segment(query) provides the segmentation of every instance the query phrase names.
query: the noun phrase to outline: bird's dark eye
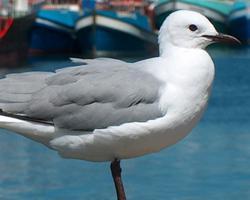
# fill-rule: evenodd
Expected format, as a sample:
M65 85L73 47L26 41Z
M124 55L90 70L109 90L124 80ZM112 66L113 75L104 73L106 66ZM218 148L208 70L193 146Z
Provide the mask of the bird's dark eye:
M192 24L190 25L189 26L189 30L191 30L193 32L197 30L198 28L196 25Z

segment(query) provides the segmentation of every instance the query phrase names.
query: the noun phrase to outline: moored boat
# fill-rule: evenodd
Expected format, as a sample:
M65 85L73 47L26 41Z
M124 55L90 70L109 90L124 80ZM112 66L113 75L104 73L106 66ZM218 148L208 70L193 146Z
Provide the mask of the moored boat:
M5 1L5 4L1 4L0 11L0 67L8 67L13 66L13 67L22 65L26 60L28 55L29 39L32 24L35 19L35 9L31 6L35 5L41 2L29 2L26 0L17 0L13 5L11 1Z
M77 53L78 49L76 42L75 31L75 22L79 17L80 9L79 5L78 0L69 0L63 1L51 0L46 3L39 11L37 15L36 20L33 27L31 41L30 50L30 54L34 55L41 54L72 54Z
M233 2L231 1L209 0L203 0L199 1L193 0L159 0L155 2L151 6L154 11L155 15L155 19L156 29L160 27L164 19L172 12L176 10L181 10L181 9L197 11L209 18L218 30L223 32L227 32L228 28L227 18L232 8Z
M83 13L76 23L76 31L77 37L81 46L82 52L84 55L97 56L120 56L141 55L147 53L152 55L156 52L157 40L156 34L152 30L151 25L147 16L143 14L144 2L139 0L135 1L119 1L99 1L89 7L83 7Z
M248 44L250 44L250 2L246 1L236 1L234 5L230 15L229 20L230 33L240 39L243 43Z

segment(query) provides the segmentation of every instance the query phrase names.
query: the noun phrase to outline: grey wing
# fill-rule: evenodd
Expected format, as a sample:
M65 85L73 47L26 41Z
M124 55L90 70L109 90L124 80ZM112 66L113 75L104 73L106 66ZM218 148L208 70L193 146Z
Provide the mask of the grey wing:
M9 113L18 114L23 114L23 111L27 108L28 104L31 99L33 94L47 86L48 85L44 82L48 77L53 75L55 73L47 72L27 72L25 73L11 74L7 75L5 79L0 79L0 109Z
M130 67L128 63L121 62L108 59L101 59L97 60L87 60L86 65L82 66L66 68L58 71L52 75L50 72L46 76L36 89L29 88L25 91L21 91L21 96L16 96L16 92L8 90L7 93L13 97L17 97L18 101L12 101L7 98L7 101L0 101L0 107L6 112L27 116L34 119L48 121L52 121L57 127L75 130L91 131L98 128L105 128L109 126L118 125L129 122L142 122L163 116L158 107L158 93L161 83L148 73ZM26 96L27 90L31 92Z

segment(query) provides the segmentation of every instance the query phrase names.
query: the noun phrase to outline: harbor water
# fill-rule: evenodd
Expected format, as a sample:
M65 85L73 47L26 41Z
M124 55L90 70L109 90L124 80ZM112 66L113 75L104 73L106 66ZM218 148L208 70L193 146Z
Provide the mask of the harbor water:
M206 113L196 128L184 140L173 146L158 153L153 154L133 159L122 161L123 177L127 195L129 200L211 200L233 200L240 199L245 200L250 199L250 92L250 48L236 49L213 49L209 50L216 65L216 75L213 90ZM60 158L56 152L30 140L11 132L0 129L0 199L7 200L25 200L29 199L40 200L67 200L71 199L78 200L115 200L116 196L109 168L109 163L93 163L76 160L68 160ZM58 68L67 66L71 63L65 58L56 59L31 59L26 67L19 69L1 69L1 76L11 72L30 71L53 71Z

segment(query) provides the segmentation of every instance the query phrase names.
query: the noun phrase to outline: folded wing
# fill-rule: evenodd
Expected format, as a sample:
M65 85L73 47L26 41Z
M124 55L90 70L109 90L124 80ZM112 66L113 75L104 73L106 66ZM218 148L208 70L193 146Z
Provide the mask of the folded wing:
M54 73L46 72L34 72L9 75L4 79L0 80L0 109L5 112L17 116L23 116L31 119L49 122L60 128L75 130L91 131L95 129L104 128L118 125L129 122L142 122L163 116L158 107L159 93L159 89L162 83L149 74L141 70L132 67L131 64L116 60L110 59L82 60L86 63L80 66L67 68L59 70Z

